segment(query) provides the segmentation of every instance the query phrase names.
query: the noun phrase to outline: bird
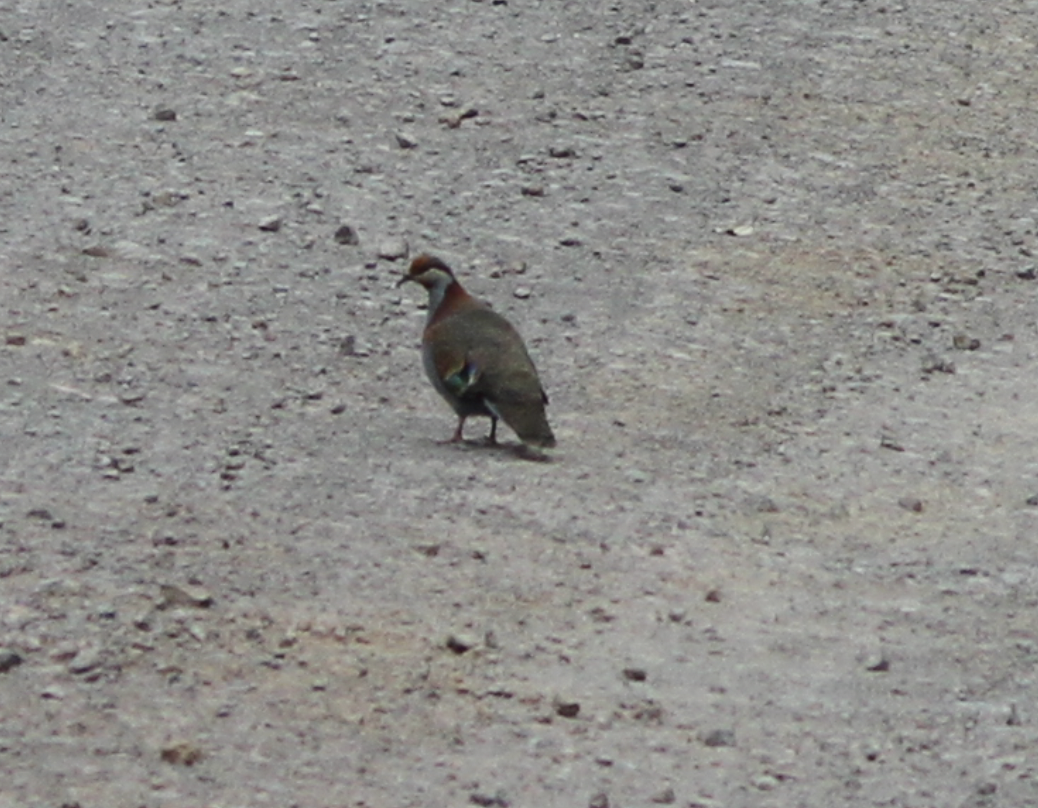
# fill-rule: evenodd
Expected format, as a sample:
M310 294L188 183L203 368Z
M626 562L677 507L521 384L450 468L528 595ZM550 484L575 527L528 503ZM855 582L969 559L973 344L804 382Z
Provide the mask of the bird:
M447 443L462 443L465 422L471 416L486 416L492 420L487 443L496 444L497 421L503 420L517 435L525 447L551 448L557 443L546 416L547 396L521 336L512 324L488 305L470 295L456 278L451 268L437 257L423 253L412 260L408 270L397 283L398 287L408 282L418 283L428 291L428 313L422 337L423 368L437 392L449 403L459 418L456 430Z

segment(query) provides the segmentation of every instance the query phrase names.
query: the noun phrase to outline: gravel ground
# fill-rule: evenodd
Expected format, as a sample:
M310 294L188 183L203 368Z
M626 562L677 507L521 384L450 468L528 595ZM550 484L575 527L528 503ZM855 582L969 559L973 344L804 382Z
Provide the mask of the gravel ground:
M0 807L331 806L876 806L986 808L1038 805L1038 419L1037 182L1038 4L796 0L395 2L158 0L128 6L0 0L0 771ZM447 259L472 293L491 301L522 330L549 392L558 448L546 464L476 445L444 446L455 419L422 376L418 347L424 296L393 286L410 256L425 250Z

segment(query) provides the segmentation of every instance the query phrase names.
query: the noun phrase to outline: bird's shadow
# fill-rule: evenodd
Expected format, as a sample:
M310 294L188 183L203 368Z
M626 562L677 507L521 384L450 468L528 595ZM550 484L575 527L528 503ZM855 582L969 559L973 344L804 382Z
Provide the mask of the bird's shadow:
M448 447L468 451L476 451L480 450L489 451L510 455L515 458L529 461L546 463L553 462L553 458L546 453L520 442L511 442L489 441L486 437L476 439L465 439L460 442L448 440L433 441L434 445L441 447Z

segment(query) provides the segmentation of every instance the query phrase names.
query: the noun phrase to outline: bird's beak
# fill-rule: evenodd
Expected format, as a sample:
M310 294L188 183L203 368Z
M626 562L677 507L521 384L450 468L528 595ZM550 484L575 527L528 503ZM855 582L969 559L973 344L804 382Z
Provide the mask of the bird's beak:
M414 280L408 275L403 275L397 282L395 285L397 289L406 282Z

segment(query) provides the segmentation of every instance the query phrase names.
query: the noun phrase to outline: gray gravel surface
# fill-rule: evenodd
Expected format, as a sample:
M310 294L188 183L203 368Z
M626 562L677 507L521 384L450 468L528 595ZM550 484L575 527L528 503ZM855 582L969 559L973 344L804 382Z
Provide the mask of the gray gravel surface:
M468 2L313 0L99 4L0 2L0 806L637 806L880 806L978 808L1038 805L1038 408L1036 4L850 1ZM546 464L476 445L442 446L455 421L420 372L421 295L393 283L416 252L434 252L521 328L548 389L559 448Z

